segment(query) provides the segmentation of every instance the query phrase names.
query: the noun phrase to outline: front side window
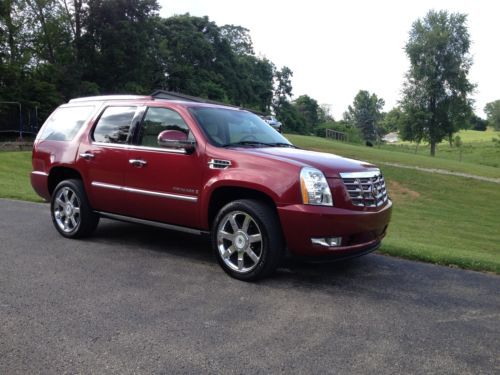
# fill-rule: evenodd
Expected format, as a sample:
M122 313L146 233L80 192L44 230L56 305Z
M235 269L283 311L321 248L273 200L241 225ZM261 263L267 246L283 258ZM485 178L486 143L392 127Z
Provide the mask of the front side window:
M221 147L238 146L260 147L273 146L285 146L294 147L291 143L259 117L251 112L223 108L205 107L193 107L189 109L208 138L213 145Z
M80 107L65 107L59 108L48 118L43 127L38 138L40 140L71 141L79 130L88 120L94 110L94 106L84 106Z
M108 107L105 109L98 122L93 133L93 140L97 142L108 143L115 143L122 144L127 143L129 137L131 125L136 111L136 107L129 106L125 107L120 107Z
M179 114L171 109L155 107L150 107L147 111L139 132L137 144L141 146L150 147L160 147L158 141L158 137L161 132L168 130L177 130L185 133L188 138L191 136L188 126Z

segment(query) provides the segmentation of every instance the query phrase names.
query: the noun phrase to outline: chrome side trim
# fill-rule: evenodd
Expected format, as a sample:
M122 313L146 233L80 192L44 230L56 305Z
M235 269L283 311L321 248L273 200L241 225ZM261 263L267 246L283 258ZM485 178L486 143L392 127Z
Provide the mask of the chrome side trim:
M137 193L147 195L173 199L193 202L197 202L198 198L194 196L191 196L175 194L159 192L140 189L127 187L123 187L123 190L134 193Z
M123 190L123 187L118 185L109 184L100 182L93 181L91 184L93 186L105 188L116 190Z
M47 177L48 175L47 173L40 171L32 171L31 173L33 174Z
M97 145L97 146L113 148L128 149L130 145L128 144L111 143L101 142L92 142L92 145Z
M176 194L159 192L128 187L104 183L94 181L90 184L93 186L110 189L118 190L146 195L172 199L193 202L197 202L199 197L193 196Z
M339 173L342 179L343 178L370 178L378 176L380 174L380 170L379 169L375 169L375 170L364 171L360 172L347 172Z
M92 145L103 147L115 148L133 150L139 150L160 152L167 153L183 154L187 154L186 149L177 149L158 147L159 148L153 147L142 146L127 144L108 143L104 142L92 142Z
M165 148L161 147L155 148L157 147L151 147L134 145L130 145L129 149L134 150L154 151L157 152L173 153L180 154L185 154L187 153L185 149L181 149Z
M192 234L200 235L209 233L208 231L204 231L187 227L180 226L142 219L115 214L105 212L95 211L100 215L112 219L129 222L153 226L171 230L179 231Z

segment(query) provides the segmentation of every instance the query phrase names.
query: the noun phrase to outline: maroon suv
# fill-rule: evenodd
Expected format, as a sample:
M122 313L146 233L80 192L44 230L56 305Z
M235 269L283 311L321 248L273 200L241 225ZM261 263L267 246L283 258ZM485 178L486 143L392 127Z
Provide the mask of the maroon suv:
M210 233L216 256L223 269L232 276L244 280L253 280L269 274L276 268L285 250L295 255L318 259L344 258L363 254L375 250L384 236L390 219L392 203L388 198L384 177L374 165L333 155L299 149L253 113L235 108L209 104L155 99L149 96L104 96L75 99L57 108L47 120L38 134L33 151L32 185L38 194L51 202L51 214L55 227L63 237L77 238L92 234L101 216L198 234Z

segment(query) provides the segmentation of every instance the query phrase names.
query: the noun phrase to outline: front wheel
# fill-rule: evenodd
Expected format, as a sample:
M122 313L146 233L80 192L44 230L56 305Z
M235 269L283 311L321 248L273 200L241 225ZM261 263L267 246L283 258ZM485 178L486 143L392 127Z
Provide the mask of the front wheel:
M212 232L212 241L216 256L223 269L234 278L247 281L253 281L266 276L273 272L279 264L284 248L284 244L278 217L273 209L260 201L244 199L232 202L223 207L218 214L214 222Z
M56 187L52 196L51 205L51 216L55 227L62 236L69 238L81 238L89 235L94 231L98 224L99 220L99 216L93 212L87 199L82 181L75 179L61 181Z

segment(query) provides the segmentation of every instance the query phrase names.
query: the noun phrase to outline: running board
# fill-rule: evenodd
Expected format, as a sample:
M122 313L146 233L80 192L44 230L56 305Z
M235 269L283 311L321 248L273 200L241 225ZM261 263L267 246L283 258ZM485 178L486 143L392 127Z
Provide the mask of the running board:
M209 234L209 232L196 229L159 222L142 219L121 215L104 212L96 211L94 212L100 215L100 216L116 220L146 225L153 226L165 229L183 232L198 235L204 235Z

